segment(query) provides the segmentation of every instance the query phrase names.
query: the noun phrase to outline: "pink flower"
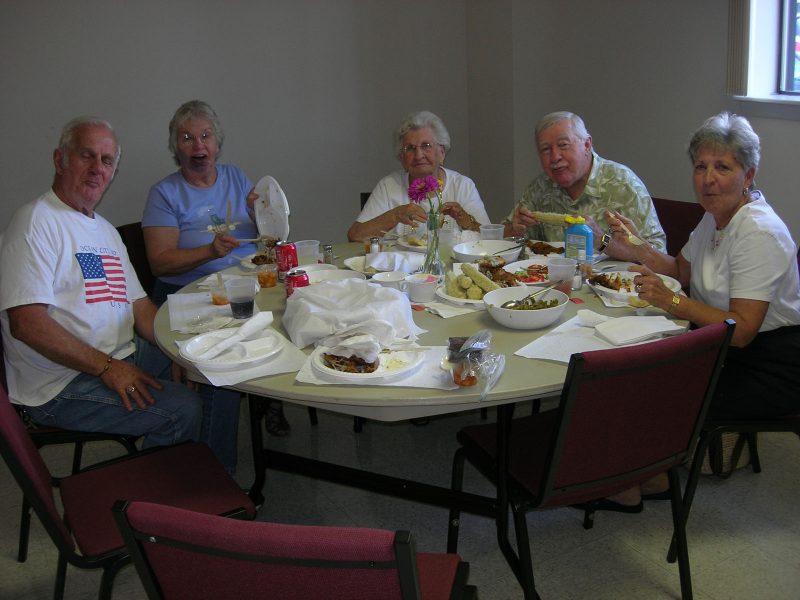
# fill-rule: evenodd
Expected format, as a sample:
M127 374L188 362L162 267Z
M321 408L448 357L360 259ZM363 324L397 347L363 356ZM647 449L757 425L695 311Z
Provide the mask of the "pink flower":
M424 178L420 178L414 180L409 187L408 192L408 196L413 202L420 203L427 198L428 189L426 180Z
M420 203L424 200L428 199L432 206L432 195L439 197L441 184L440 180L430 175L423 178L419 178L414 180L409 187L408 194L409 198L416 203Z

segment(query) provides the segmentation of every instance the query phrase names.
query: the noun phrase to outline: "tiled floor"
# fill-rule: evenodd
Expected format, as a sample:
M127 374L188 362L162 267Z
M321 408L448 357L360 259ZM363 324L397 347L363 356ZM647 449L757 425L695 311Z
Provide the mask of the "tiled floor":
M705 477L701 480L688 529L695 598L702 600L743 599L780 600L800 597L800 520L796 519L800 487L800 441L794 435L770 434L761 436L760 449L764 471L757 476L745 468L726 481ZM581 514L571 508L528 514L538 588L542 597L549 600L650 599L680 598L677 566L668 564L664 558L670 536L669 502L649 502L641 515L598 513L594 529L586 532L581 526ZM311 429L304 409L287 406L287 415L294 429L288 438L267 438L275 447L394 474L402 474L433 483L447 484L457 428L480 420L477 412L437 419L422 428L405 423L388 424L368 422L360 435L352 432L352 418L320 412L320 426ZM445 551L446 511L296 476L271 472L267 478L266 501L258 519L271 521L409 529L415 534L420 551ZM27 563L16 563L16 545L21 495L4 464L0 468L0 598L46 599L51 597L57 554L35 517ZM521 592L496 545L492 523L488 519L464 515L459 553L471 564L470 582L478 586L480 599L493 600L522 598ZM100 573L68 568L67 600L96 598ZM145 596L133 568L126 568L116 580L115 599L141 599ZM244 413L240 439L240 466L237 478L243 486L249 485L253 474ZM62 473L68 466L67 450L50 448L44 452L50 466ZM466 481L472 491L487 491L476 472L468 470ZM87 456L102 458L117 450L97 445Z

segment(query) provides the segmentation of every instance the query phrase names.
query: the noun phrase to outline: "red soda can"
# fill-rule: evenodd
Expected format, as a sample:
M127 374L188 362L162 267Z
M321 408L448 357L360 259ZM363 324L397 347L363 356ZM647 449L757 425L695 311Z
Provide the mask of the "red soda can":
M295 288L304 287L310 285L309 277L305 270L293 269L286 274L285 281L286 298L288 298L293 292Z
M296 246L293 242L285 241L278 241L275 247L278 276L279 281L284 281L286 274L293 268L298 266L298 258Z

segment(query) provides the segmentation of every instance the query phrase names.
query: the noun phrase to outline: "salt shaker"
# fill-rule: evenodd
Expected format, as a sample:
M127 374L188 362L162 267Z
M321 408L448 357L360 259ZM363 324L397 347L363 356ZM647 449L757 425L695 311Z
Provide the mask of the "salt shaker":
M380 238L378 237L371 237L370 240L370 253L376 253L380 252L381 248L380 247Z
M323 247L323 263L328 264L334 264L334 260L333 247L331 244L325 244Z

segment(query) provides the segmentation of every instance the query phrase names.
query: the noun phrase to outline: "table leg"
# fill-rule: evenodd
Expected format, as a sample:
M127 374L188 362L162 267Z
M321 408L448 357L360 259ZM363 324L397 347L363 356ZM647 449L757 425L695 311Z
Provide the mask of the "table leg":
M266 463L264 456L265 451L261 424L266 415L270 399L248 393L248 401L250 424L251 444L253 456L253 466L255 475L253 483L248 494L250 498L256 506L262 506L264 501L263 490L265 482Z

